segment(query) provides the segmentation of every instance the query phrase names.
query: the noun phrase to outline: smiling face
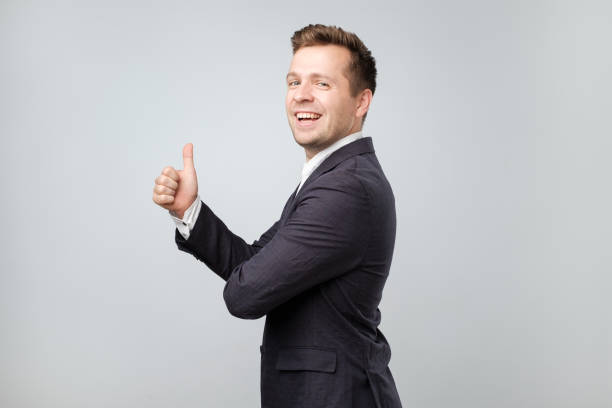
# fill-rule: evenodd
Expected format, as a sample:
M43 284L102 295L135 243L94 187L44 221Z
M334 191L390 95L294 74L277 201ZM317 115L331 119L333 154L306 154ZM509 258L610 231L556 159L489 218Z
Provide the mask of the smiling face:
M316 45L301 48L296 51L293 57L287 78L286 108L288 119L295 141L304 148L308 159L343 137L361 130L363 117L367 111L372 95L370 89L365 89L355 96L351 95L349 79L347 77L351 55L348 49L335 45Z

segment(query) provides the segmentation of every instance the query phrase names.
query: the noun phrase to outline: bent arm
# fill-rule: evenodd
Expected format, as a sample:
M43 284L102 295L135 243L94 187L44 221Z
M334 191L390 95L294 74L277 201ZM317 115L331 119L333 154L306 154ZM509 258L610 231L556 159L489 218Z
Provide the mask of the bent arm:
M226 281L231 272L236 266L249 259L263 248L275 235L278 228L278 221L271 226L260 238L249 245L240 237L232 232L213 212L206 204L202 201L200 212L187 240L176 229L175 233L175 241L179 249L191 254L204 263L214 272Z
M231 271L224 289L224 299L231 314L239 318L256 319L301 293L315 286L352 270L361 263L368 244L371 216L371 210L368 196L360 182L349 174L336 174L333 178L317 180L317 186L311 186L289 218L278 230L264 248Z

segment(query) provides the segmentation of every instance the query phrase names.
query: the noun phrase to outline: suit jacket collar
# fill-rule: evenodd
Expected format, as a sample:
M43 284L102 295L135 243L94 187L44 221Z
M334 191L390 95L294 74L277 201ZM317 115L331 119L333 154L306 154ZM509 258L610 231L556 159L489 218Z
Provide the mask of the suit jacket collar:
M299 196L309 184L321 175L337 166L341 162L354 156L366 153L374 153L374 149L371 137L363 137L342 147L335 151L321 163L303 184L297 195Z

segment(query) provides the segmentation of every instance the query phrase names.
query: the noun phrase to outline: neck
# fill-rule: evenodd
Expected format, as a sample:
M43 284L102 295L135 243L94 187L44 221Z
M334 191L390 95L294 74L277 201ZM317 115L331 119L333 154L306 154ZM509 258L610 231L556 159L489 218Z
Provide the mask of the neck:
M361 129L360 129L346 135L332 141L324 145L304 147L305 151L306 159L307 162L311 160L315 156L319 153L333 145L346 137L351 136L357 133L361 133Z

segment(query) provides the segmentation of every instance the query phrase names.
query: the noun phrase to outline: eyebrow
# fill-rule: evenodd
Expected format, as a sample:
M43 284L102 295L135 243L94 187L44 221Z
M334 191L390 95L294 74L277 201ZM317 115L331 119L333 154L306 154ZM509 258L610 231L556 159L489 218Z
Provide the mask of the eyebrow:
M317 73L313 73L309 75L309 77L313 77L322 78L326 79L333 80L333 78L323 74ZM292 71L293 72L289 72L286 76L286 80L287 79L290 77L297 77L301 76L297 73Z

